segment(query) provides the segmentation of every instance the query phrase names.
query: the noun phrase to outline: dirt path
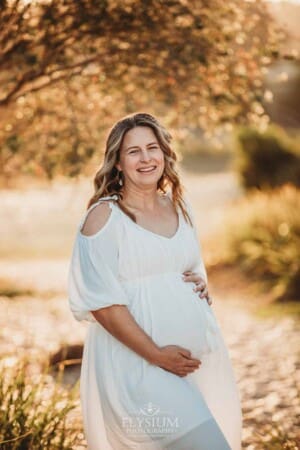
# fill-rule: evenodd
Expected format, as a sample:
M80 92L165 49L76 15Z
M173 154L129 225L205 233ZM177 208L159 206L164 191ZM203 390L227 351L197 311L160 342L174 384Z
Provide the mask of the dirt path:
M290 318L275 319L270 318L261 320L242 309L240 305L233 303L219 296L215 296L214 310L220 322L233 364L241 396L243 415L243 441L245 449L260 449L264 434L270 434L270 428L276 429L276 424L291 437L296 435L300 425L299 419L300 415L299 388L300 384L299 370L299 341L295 322Z

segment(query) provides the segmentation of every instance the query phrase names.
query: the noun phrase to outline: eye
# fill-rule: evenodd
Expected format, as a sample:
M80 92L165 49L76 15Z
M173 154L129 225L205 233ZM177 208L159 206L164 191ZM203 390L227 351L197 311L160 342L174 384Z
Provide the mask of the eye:
M133 150L128 153L130 154L135 153L139 150Z

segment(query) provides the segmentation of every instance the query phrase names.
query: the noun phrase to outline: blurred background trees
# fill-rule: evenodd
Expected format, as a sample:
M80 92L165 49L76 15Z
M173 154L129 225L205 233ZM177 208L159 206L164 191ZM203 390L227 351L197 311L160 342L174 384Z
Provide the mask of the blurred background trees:
M94 154L98 162L104 145L105 131L121 116L137 110L146 110L158 115L173 132L176 140L181 142L193 128L210 133L218 127L229 131L234 123L259 123L268 121L263 104L265 93L263 82L264 70L279 56L278 45L285 35L272 20L263 2L204 0L146 0L57 0L24 2L17 0L1 0L0 65L1 69L0 118L1 123L0 142L2 181L8 181L22 174L51 179L58 175L75 176L83 173Z

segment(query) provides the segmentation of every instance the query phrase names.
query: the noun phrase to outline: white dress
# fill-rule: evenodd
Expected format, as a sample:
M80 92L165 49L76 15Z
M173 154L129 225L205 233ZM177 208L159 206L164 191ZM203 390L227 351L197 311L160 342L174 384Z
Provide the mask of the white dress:
M90 321L84 346L80 383L81 403L85 436L88 444L88 450L156 450L160 449L183 450L240 450L242 421L239 393L228 352L212 307L193 290L194 283L182 281L183 272L189 270L200 272L207 283L207 276L195 228L188 225L179 209L179 224L176 233L170 238L154 233L135 223L112 201L118 197L113 195L99 200L87 210L78 227L69 268L68 283L69 305L74 316L78 321L85 320ZM160 346L172 344L181 346L191 351L202 363L197 370L183 378L150 363L111 335L94 317L90 311L114 304L126 305L138 324ZM111 209L110 215L104 226L93 236L82 235L81 230L89 211L101 201L108 201ZM194 215L189 202L185 199L188 209L194 224Z

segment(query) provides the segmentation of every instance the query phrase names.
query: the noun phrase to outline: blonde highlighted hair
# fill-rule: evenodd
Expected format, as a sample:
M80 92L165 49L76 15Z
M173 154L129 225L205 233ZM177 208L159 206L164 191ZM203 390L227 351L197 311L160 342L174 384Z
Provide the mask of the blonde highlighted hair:
M132 220L136 222L135 215L119 202L123 197L123 186L119 182L123 176L116 166L119 161L120 155L120 151L125 134L130 130L138 126L146 126L152 129L164 154L165 167L162 175L157 184L157 192L165 194L168 187L171 186L173 204L176 210L180 208L186 221L192 225L192 221L183 198L183 187L181 183L175 167L177 156L170 146L172 138L171 134L163 127L155 117L147 113L136 113L125 117L115 124L110 131L107 138L103 164L97 172L94 178L94 194L90 199L88 203L87 208L97 202L101 197L117 195L118 199L117 201L119 206Z

